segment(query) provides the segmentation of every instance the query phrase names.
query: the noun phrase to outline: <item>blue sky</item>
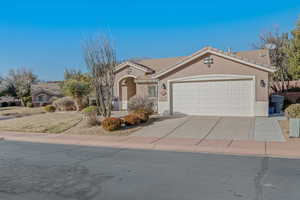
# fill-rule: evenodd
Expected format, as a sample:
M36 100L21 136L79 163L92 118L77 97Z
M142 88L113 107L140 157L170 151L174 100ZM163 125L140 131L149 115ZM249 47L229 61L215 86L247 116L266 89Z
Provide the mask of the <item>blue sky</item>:
M169 57L187 55L207 45L223 49L230 47L235 51L252 49L252 43L257 41L260 33L269 31L277 27L282 31L289 31L294 28L297 19L300 14L300 3L296 0L276 0L264 1L260 0L242 1L222 0L199 1L156 0L140 1L78 0L54 0L44 1L38 0L12 1L1 1L0 12L0 75L4 75L11 68L25 67L31 69L43 80L59 80L63 78L63 72L65 68L73 68L86 70L82 55L81 43L86 38L98 34L107 34L112 38L117 49L118 58L123 59L135 57Z

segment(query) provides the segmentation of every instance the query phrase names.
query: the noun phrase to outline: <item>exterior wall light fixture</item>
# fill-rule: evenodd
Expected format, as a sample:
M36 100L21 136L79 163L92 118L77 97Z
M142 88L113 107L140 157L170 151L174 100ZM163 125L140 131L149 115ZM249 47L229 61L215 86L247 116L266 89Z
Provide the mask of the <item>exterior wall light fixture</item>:
M260 82L260 86L263 88L267 87L266 86L266 84L264 80L261 80Z

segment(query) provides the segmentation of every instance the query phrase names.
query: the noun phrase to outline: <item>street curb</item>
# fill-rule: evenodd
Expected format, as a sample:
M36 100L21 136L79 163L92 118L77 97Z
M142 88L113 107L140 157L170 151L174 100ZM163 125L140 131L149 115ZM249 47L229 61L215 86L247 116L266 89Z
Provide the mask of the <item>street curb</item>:
M178 142L179 138L170 138L156 141L157 138L138 137L136 136L131 137L125 136L120 137L110 136L103 136L101 141L100 136L95 137L91 136L90 137L73 135L61 135L29 133L25 134L11 132L10 134L6 133L0 134L0 140L22 142L45 143L51 144L70 145L82 146L103 147L110 148L133 149L163 151L184 152L213 154L224 155L237 155L246 156L291 158L300 159L300 142L268 142L250 141L204 140L198 145L194 144L193 141L183 139L182 143Z
M114 148L118 148L132 150L137 150L135 149L144 150L162 151L179 152L183 152L198 153L216 155L223 155L242 156L263 157L280 158L299 159L300 155L285 155L269 154L243 153L236 152L216 151L204 151L206 150L200 151L196 150L187 146L183 146L183 147L187 147L181 149L172 145L161 145L159 149L158 146L153 144L151 146L150 144L146 147L141 147L145 144L142 145L140 144L128 144L120 142L112 142L96 143L92 144L81 142L60 142L56 140L49 140L47 141L38 139L36 140L25 139L15 138L6 138L7 141L26 142L31 142L44 143L51 144L70 145L95 147ZM4 138L0 138L0 140L4 140Z

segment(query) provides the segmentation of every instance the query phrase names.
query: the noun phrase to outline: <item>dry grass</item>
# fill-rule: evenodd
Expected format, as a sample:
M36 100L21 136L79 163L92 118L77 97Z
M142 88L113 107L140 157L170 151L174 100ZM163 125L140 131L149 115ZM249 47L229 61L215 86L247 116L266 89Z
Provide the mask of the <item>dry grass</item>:
M54 112L56 113L37 114L20 118L16 118L5 120L0 121L0 130L10 131L25 132L29 132L50 133L61 133L76 125L82 119L82 115L80 113L70 112L66 112L62 113L58 112Z
M4 116L19 117L29 116L39 114L45 113L44 109L41 107L34 108L20 107L4 107L0 108L0 116Z
M284 136L287 141L300 141L300 138L290 138L289 135L289 121L287 120L279 120L279 123L282 130Z
M86 121L85 120L81 121L78 125L72 128L65 132L65 134L83 135L87 135L112 136L127 136L141 129L145 126L150 125L155 120L154 118L150 118L148 122L141 124L137 126L122 128L121 130L113 131L110 132L105 130L100 126L88 126Z

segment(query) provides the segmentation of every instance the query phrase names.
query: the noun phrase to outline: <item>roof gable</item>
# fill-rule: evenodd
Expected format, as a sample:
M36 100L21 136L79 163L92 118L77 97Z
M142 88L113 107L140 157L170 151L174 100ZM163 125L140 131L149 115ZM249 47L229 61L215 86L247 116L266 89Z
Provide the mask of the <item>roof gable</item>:
M188 63L208 53L219 56L223 58L244 64L261 70L269 72L275 72L276 70L272 66L264 64L260 64L256 63L256 61L243 58L231 53L222 51L211 47L206 47L202 49L189 56L170 66L165 68L165 69L151 77L154 78L158 78L182 66L183 65Z
M146 73L153 73L154 71L154 70L148 67L138 63L136 63L132 61L127 61L125 62L124 62L120 64L116 67L115 72L117 72L124 68L129 66L145 72Z

